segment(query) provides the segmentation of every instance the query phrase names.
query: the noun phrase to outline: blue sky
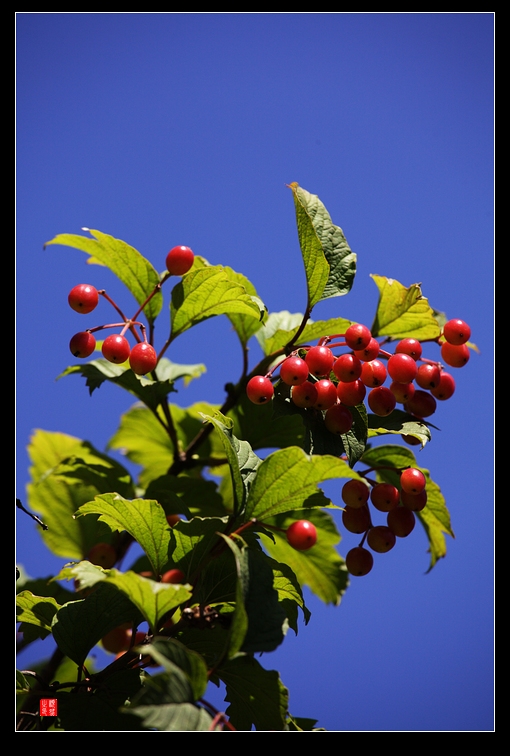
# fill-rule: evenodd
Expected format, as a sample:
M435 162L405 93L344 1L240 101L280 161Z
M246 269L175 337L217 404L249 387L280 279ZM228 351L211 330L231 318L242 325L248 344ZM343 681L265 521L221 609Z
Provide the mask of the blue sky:
M377 303L377 289L369 274L391 276L407 286L419 282L432 307L469 322L479 351L456 376L457 393L439 407L433 421L440 429L418 457L444 492L456 538L448 540L448 554L429 575L426 536L418 530L376 561L371 574L353 581L340 607L326 607L307 594L312 621L260 662L279 671L290 692L290 712L315 719L329 731L485 731L493 729L494 341L494 22L493 13L210 13L17 13L17 47L16 440L16 495L24 499L29 465L26 447L34 428L70 433L104 450L130 400L112 385L104 386L90 398L81 378L55 379L73 360L67 347L77 322L67 303L68 290L82 281L107 289L122 303L128 296L108 270L86 265L83 253L63 246L42 247L58 233L79 233L86 226L128 241L162 271L167 250L183 243L214 264L228 265L250 278L270 311L304 311L306 290L289 183L295 181L322 200L358 257L356 282L350 295L318 304L315 319L340 316L371 324ZM224 383L240 375L240 350L225 318L215 318L179 338L170 357L174 362L207 364L207 373L176 395L183 407L199 400L222 403ZM34 523L17 511L17 559L32 577L55 573L63 564L43 546ZM356 537L343 533L340 554L355 545ZM323 490L340 504L339 489L328 483ZM23 668L40 655L34 649L23 658Z

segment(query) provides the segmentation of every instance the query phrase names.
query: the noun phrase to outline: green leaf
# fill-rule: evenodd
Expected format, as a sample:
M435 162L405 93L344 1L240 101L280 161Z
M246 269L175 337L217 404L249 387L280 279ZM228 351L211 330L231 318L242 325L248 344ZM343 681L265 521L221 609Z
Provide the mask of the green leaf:
M274 587L278 594L278 599L284 608L287 618L289 626L298 634L298 606L303 612L305 624L308 624L311 614L304 602L301 586L296 576L291 567L287 564L271 559L269 563L271 564L274 578Z
M133 622L138 625L143 616L137 610L128 596L107 584L105 579L84 599L70 602L59 609L54 618L52 629L55 640L62 653L70 658L79 665L83 664L90 650L111 630L127 622Z
M278 416L275 412L275 406L274 401L264 405L256 405L243 393L233 409L229 411L229 415L234 421L233 431L236 436L248 442L253 449L267 449L284 448L290 446L303 446L305 438L305 429L301 419L297 414L293 415Z
M183 514L190 520L193 516L212 517L222 517L228 514L223 504L222 498L218 492L216 483L202 478L192 478L184 476L163 475L149 484L145 492L146 498L154 498L163 506L166 514Z
M125 713L142 718L142 725L148 730L167 731L210 731L213 720L211 716L202 708L189 703L181 704L167 704L155 706L149 706L141 705L125 709Z
M152 413L146 408L134 407L122 416L120 427L109 442L108 448L118 449L132 461L143 467L139 477L140 485L145 487L153 480L166 474L173 462L175 451L168 434ZM179 445L179 451L184 450L204 427L204 423L201 413L213 414L218 407L202 402L185 409L174 405L169 405ZM199 458L209 459L213 457L222 458L224 453L219 439L212 433L200 446L196 453Z
M375 275L371 275L379 289L379 300L377 312L371 330L373 336L388 336L395 340L410 337L420 340L435 340L440 334L440 327L426 298L422 295L420 285L414 284L407 288L393 279Z
M164 668L164 673L152 677L147 680L146 690L139 697L136 702L147 704L156 703L171 703L196 702L204 695L208 682L207 666L201 655L189 649L177 640L155 636L154 642L142 646L139 650L153 659L160 666Z
M309 508L312 503L309 499L313 497L313 505L321 508L331 504L317 488L319 482L338 477L351 477L351 470L345 461L329 455L308 456L300 447L290 447L270 454L259 467L256 478L251 488L244 518L246 522L253 517L262 520L277 514L302 508Z
M128 364L117 365L104 359L98 359L76 365L70 366L59 375L56 380L69 375L80 375L85 379L90 395L106 381L110 382L121 387L135 396L149 408L155 411L159 405L166 401L168 394L175 391L174 384L177 380L183 378L186 386L193 378L199 377L206 371L205 366L200 364L192 365L180 365L163 358L158 363L156 371L158 380L145 376L138 376L130 369Z
M179 521L171 530L170 536L171 540L169 551L169 556L173 564L183 571L191 583L195 584L197 574L203 569L204 563L209 561L211 550L220 543L220 535L226 528L228 518L210 517L206 518L194 517L191 521Z
M237 656L221 666L217 673L226 685L226 699L230 704L226 712L233 726L240 731L251 730L252 724L260 731L280 731L286 729L286 719L288 704L288 691L283 685L276 671L265 670L252 656Z
M51 633L51 626L53 618L60 607L53 597L38 596L27 590L25 590L16 595L16 621L32 625L40 628L39 635L42 639ZM23 626L19 629L23 632Z
M159 503L153 500L136 499L128 500L116 494L104 494L81 506L76 513L76 517L92 514L98 514L100 520L105 522L112 530L127 531L145 552L150 561L155 574L161 576L163 568L168 560L168 549L170 541L170 529L163 509Z
M262 552L248 549L248 560L249 578L247 588L244 595L244 605L248 618L248 629L241 650L246 653L270 652L274 650L283 642L287 627L287 618L285 608L280 602L280 597L274 586L273 562Z
M201 414L204 420L211 422L217 430L225 452L231 472L234 496L234 514L241 512L244 507L250 489L262 460L255 454L247 441L240 441L233 433L233 420L223 415L219 411L212 415Z
M220 266L208 266L200 268L193 268L172 290L170 310L171 314L171 341L188 329L204 320L216 315L242 314L251 317L260 322L265 315L265 310L257 297L250 296L244 287L236 279L236 274L231 269Z
M161 583L129 571L123 573L115 569L107 570L107 582L126 594L137 608L148 623L152 632L156 631L160 626L165 615L187 601L192 597L191 588L189 584L182 585Z
M290 185L294 195L299 238L307 276L310 309L319 301L332 297L345 295L351 290L356 272L356 256L351 250L344 236L342 229L332 223L331 218L325 207L318 197L309 193L294 183Z
M425 421L421 421L405 412L395 409L390 415L385 418L371 414L368 415L368 437L370 438L388 434L409 435L416 437L421 443L421 449L431 438L431 433L429 428Z
M259 330L256 335L264 354L268 355L283 349L288 343L292 341L303 319L303 315L298 313L292 314L286 311L271 313L268 318L264 327ZM325 336L331 336L344 333L352 322L341 318L317 321L308 320L298 340L299 344L309 344Z
M293 514L286 513L264 521L285 531L297 518L312 521L317 530L317 542L312 548L305 551L299 551L290 546L283 531L273 531L274 540L262 533L261 537L264 547L277 562L288 565L295 575L300 585L307 585L314 594L326 604L338 605L349 584L349 577L344 561L337 553L336 546L341 539L333 519L328 513L316 509L312 510L301 510ZM352 477L359 477L355 472Z
M142 256L138 251L123 241L95 230L83 229L88 230L93 238L70 234L60 234L43 246L45 247L55 244L73 247L81 250L90 256L89 263L99 263L109 268L126 286L135 298L139 305L142 305L160 282L160 276L149 261ZM161 293L157 292L143 310L149 322L153 322L161 310L163 301Z
M31 472L32 481L28 487L28 503L31 510L40 514L48 529L41 532L41 536L48 548L59 557L81 559L87 554L90 547L99 541L110 541L112 531L103 524L97 522L97 518L79 521L74 518L74 514L81 505L93 499L96 495L116 488L127 493L131 490L127 472L120 464L94 449L89 443L68 435L37 430L31 438L28 451L32 463ZM87 465L91 471L86 472Z
M257 292L253 284L244 275L234 271L229 268L225 268L231 279L244 288L249 296L258 301L260 312L265 311L265 317L261 320L256 320L252 315L248 315L241 313L230 313L228 316L238 336L243 347L245 347L251 337L261 329L263 322L266 318L266 308L262 301L258 297Z
M227 657L231 659L239 652L242 647L248 631L248 615L244 603L245 596L247 592L249 583L249 573L248 550L242 540L238 537L237 542L226 536L222 535L223 539L233 555L235 561L237 577L236 586L235 608L231 624L229 629L228 646L225 652Z
M122 709L123 704L136 694L141 688L144 674L140 669L121 669L109 671L106 683L104 679L99 675L92 676L91 692L80 691L81 695L58 693L58 707L59 723L63 730L83 732L92 731L96 732L109 731L123 732L130 731L140 731L144 729L140 719L134 716L131 709ZM90 671L89 660L86 660L86 668Z
M438 560L446 555L446 543L444 534L454 537L449 514L444 498L439 487L430 477L429 470L419 466L414 455L409 449L399 446L386 445L374 448L364 454L362 462L370 467L378 468L376 474L377 480L390 483L400 489L400 469L407 467L413 467L422 471L426 479L427 503L425 508L420 512L416 513L426 532L429 542L429 549L431 556L429 572Z

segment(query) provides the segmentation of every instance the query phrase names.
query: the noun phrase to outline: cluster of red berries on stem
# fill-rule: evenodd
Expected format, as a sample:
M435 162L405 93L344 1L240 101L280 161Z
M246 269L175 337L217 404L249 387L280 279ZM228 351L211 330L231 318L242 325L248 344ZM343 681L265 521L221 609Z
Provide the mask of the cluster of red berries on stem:
M386 553L394 547L397 539L406 537L413 531L416 521L415 513L421 511L427 504L426 479L422 471L416 468L409 467L400 471L400 489L389 483L377 483L359 479L352 479L345 483L342 490L342 499L345 505L342 515L342 522L346 530L363 536L360 544L349 551L346 557L346 567L353 576L363 576L369 573L373 566L373 557L371 552ZM369 500L374 509L386 514L386 525L373 525L369 506ZM365 540L369 548L365 548Z
M343 435L351 429L353 420L349 408L362 403L366 399L369 408L376 415L384 417L389 416L399 402L405 411L421 419L429 417L437 409L437 400L448 400L456 390L453 376L445 370L442 363L424 357L422 343L415 338L403 338L397 343L393 354L386 351L364 324L352 324L344 334L323 337L316 346L304 346L296 349L264 375L254 375L246 385L247 397L255 404L267 404L274 396L274 373L279 369L279 379L291 389L291 401L299 408L323 411L326 428L333 433ZM464 321L456 319L446 322L437 341L441 344L441 359L447 366L458 368L466 364L469 358L467 342L470 337L470 328ZM341 348L349 350L337 355L333 350Z
M146 375L156 368L158 361L156 350L145 338L145 327L135 319L160 286L160 282L131 320L125 318L119 309L103 290L99 291L93 286L88 284L80 284L73 287L68 296L70 308L82 314L89 314L97 307L100 295L104 296L125 319L122 323L103 325L76 333L71 339L69 346L71 353L76 357L84 359L90 356L96 348L96 340L93 333L106 328L121 327L121 334L111 334L104 339L101 349L104 358L115 364L122 364L129 360L129 365L136 375ZM167 274L163 280L167 280L172 275L182 276L190 270L194 261L194 252L187 246L178 246L171 249L166 256ZM129 330L137 336L137 343L132 348L124 334ZM143 334L141 338L136 331L137 325Z

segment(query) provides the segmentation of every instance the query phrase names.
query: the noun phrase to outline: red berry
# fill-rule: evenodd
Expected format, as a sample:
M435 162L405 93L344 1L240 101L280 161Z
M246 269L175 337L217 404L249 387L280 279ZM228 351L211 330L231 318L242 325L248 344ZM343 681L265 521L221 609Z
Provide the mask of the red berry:
M355 350L362 350L368 346L372 338L372 335L369 329L365 326L361 324L354 324L349 327L345 333L345 340L350 349Z
M350 550L346 556L345 562L349 573L355 576L364 576L370 572L373 566L373 555L367 550L360 546L358 546Z
M322 379L314 383L317 394L317 398L313 406L318 409L325 411L333 407L338 401L336 386L328 379Z
M400 506L388 512L387 519L387 525L397 537L406 537L411 533L414 528L416 520L414 513L409 508L402 506Z
M416 495L410 494L403 490L401 492L401 501L402 505L413 512L420 511L426 506L427 500L427 493L425 488L422 492Z
M370 512L367 505L363 505L360 507L354 507L346 506L342 513L342 522L345 528L350 532L356 534L361 534L367 531L371 524Z
M415 360L410 355L403 353L395 353L388 360L387 370L392 380L405 384L410 383L416 378L418 370Z
M418 369L416 377L416 382L421 389L431 390L437 387L440 381L441 371L437 364L429 363L423 363Z
M414 383L400 383L393 381L390 386L390 390L394 396L397 402L402 403L409 401L414 394L416 389L415 388Z
M400 341L397 345L395 349L395 353L401 353L406 354L412 357L416 360L420 358L422 354L422 346L420 342L416 339L412 338L405 338Z
M389 388L383 386L379 386L370 391L367 398L368 404L373 413L379 416L388 416L395 409L396 403L396 398Z
M249 399L256 404L266 404L271 400L274 394L274 388L270 379L266 376L257 375L251 378L246 387L246 392Z
M459 319L453 319L446 323L443 328L443 334L447 342L453 345L464 345L469 339L471 334L471 330L468 324Z
M346 505L352 508L359 508L367 503L370 493L370 489L363 481L356 479L352 479L345 483L342 489L342 499Z
M93 564L108 569L112 568L117 560L117 553L114 547L110 544L103 542L101 542L94 545L89 551L86 558Z
M380 386L385 382L387 375L387 371L385 365L379 359L375 359L362 364L361 380L367 387L372 388Z
M441 371L440 381L437 387L431 389L431 394L437 399L442 401L451 398L455 390L455 382L453 377L448 373L444 371Z
M370 498L375 508L383 512L388 512L397 507L400 500L400 494L397 488L391 484L387 483L381 483L374 485L371 491Z
M405 403L404 408L409 413L421 418L427 417L433 414L437 407L437 403L434 397L428 392L420 390L416 390L411 398Z
M299 407L302 408L312 407L316 402L318 395L315 385L311 381L306 381L303 383L293 387L291 397L294 404Z
M412 446L416 446L421 444L421 441L416 437L411 435L401 434L401 438L403 439L405 443Z
M333 365L333 371L336 377L341 381L346 383L358 380L361 374L362 366L361 361L353 354L344 354L337 358Z
M458 345L454 345L448 342L444 342L441 347L441 357L444 362L451 367L459 368L464 366L469 361L470 355L469 348L464 344Z
M293 386L301 384L307 380L309 373L308 366L304 360L297 356L290 356L280 365L280 377L282 381L288 385Z
M81 358L85 358L91 355L95 349L96 341L93 335L89 331L81 332L74 335L71 340L69 345L71 353L76 357Z
M359 380L348 382L349 383L339 382L337 385L337 395L342 404L349 406L355 406L363 402L366 394L366 386Z
M102 354L110 362L118 364L124 363L128 359L130 352L130 348L129 343L125 337L117 334L108 336L104 341L102 347Z
M136 375L144 375L152 371L156 367L157 361L157 355L155 350L149 343L142 342L135 345L131 351L129 358L130 367Z
M396 542L396 535L386 526L377 526L369 529L367 536L367 543L372 550L378 553L385 553L392 549Z
M93 286L85 284L81 284L74 287L70 292L68 296L68 302L72 309L83 314L87 314L93 311L98 304L99 296L97 291Z
M168 271L173 275L182 276L190 270L194 261L194 253L188 246L176 246L169 251L166 258L166 266Z
M307 550L314 546L317 540L317 532L315 526L310 522L306 520L299 520L290 525L286 532L287 539L290 545L297 550Z
M102 638L101 642L104 649L108 652L116 654L127 651L130 646L132 631L124 626L120 626L111 630Z
M400 477L400 483L402 490L410 494L416 495L422 492L426 486L426 479L424 474L419 470L415 468L408 468L403 470Z
M171 569L164 573L161 579L161 583L172 584L181 584L185 579L185 575L181 570L177 569Z
M341 404L336 404L327 410L324 418L326 427L329 431L338 435L342 435L348 433L352 426L353 420L351 413L347 407Z
M332 369L335 358L333 354L329 348L324 346L317 346L309 349L305 357L305 361L310 372L313 375L317 377L328 377Z
M376 339L372 337L368 345L364 348L360 350L354 350L354 354L362 361L371 361L377 357L379 353L380 349L379 343Z

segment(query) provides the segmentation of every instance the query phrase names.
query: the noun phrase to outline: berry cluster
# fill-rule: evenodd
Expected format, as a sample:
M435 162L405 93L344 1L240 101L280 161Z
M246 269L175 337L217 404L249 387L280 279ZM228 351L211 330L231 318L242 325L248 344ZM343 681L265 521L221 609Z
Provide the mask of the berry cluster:
M345 507L342 516L342 522L346 530L355 534L362 534L362 539L359 545L348 552L346 558L346 565L349 573L355 576L363 576L369 573L373 566L373 557L371 551L378 553L386 553L394 547L397 538L407 537L413 530L416 522L415 513L421 511L427 504L426 479L421 470L414 468L405 468L400 475L400 490L389 483L375 483L371 485L363 480L352 479L343 485L342 497ZM386 525L373 525L369 506L369 501L373 508L386 514ZM369 548L365 548L365 540Z
M383 417L388 416L400 402L406 411L422 420L435 412L438 400L450 399L455 390L455 381L451 374L446 371L442 363L425 358L421 342L412 338L404 338L397 343L393 354L385 351L366 326L354 323L343 334L321 338L317 346L305 346L296 350L265 375L256 375L249 380L246 389L248 398L256 404L265 404L274 397L273 373L279 368L279 379L291 388L291 400L298 407L323 411L326 428L334 434L345 434L352 428L352 416L349 408L366 401L372 413ZM469 360L469 349L466 343L470 336L470 327L461 320L451 320L446 323L438 340L441 345L441 359L449 367L462 367ZM343 347L349 350L337 355L332 351Z
M158 361L158 357L154 347L145 340L145 327L135 319L146 304L145 302L132 320L124 318L123 323L104 325L76 333L71 339L69 345L71 353L77 358L87 358L93 353L96 347L96 340L92 333L106 328L121 327L121 333L107 336L103 342L101 349L105 359L116 364L121 364L129 360L129 364L134 373L138 375L146 375L155 369ZM104 291L98 291L95 287L88 284L80 284L72 288L68 296L68 301L71 308L77 312L84 314L89 314L97 307L100 293L110 301L118 312L120 311ZM194 252L187 246L178 246L171 249L166 256L166 262L167 274L164 281L173 275L182 276L190 270L194 261ZM132 349L124 334L130 330L137 335L138 341ZM136 330L137 325L143 333L143 340L139 337ZM152 297L153 292L146 301Z

